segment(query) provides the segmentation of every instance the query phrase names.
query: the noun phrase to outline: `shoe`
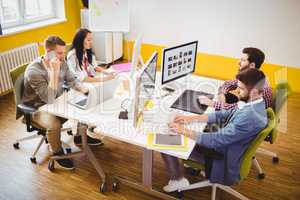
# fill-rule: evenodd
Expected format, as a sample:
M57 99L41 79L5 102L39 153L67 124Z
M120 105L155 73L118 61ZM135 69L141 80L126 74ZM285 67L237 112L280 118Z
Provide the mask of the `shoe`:
M55 160L55 162L62 168L68 170L70 170L74 169L74 164L72 160L70 159L69 159L65 158L67 159L63 159ZM58 156L65 155L62 149L58 152L53 154L54 156Z
M93 146L99 145L103 145L104 144L101 140L93 138L87 135L87 141L88 145ZM76 135L75 137L74 135L74 144L77 145L82 145L82 139L80 135Z
M190 185L189 181L185 178L183 177L182 179L178 180L170 180L168 184L169 185L164 186L163 189L164 191L170 193L168 192L173 192L178 190L182 188L184 188Z
M191 166L185 163L183 164L184 168L191 168Z

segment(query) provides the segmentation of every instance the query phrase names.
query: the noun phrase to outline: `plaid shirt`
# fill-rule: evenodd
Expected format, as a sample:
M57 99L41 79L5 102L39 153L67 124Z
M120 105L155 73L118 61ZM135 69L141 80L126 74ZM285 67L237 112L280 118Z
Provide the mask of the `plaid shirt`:
M273 99L272 92L272 88L269 86L268 81L266 81L263 90L263 100L264 98L266 108L271 107L272 107ZM229 92L231 90L233 90L237 88L237 80L232 80L228 81L225 81L223 85L219 88L219 93L221 94L225 94ZM225 109L226 110L237 107L237 103L230 104L222 102L223 101L214 101L213 107L217 110Z

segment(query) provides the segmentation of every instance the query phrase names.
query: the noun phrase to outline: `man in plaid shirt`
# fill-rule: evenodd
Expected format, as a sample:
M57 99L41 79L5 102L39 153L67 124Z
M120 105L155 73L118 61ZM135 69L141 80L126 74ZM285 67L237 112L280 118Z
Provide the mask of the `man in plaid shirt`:
M237 88L237 80L231 80L229 81L225 81L223 85L219 88L219 100L215 101L211 100L208 98L204 96L199 97L199 100L201 104L207 105L215 108L215 110L219 110L223 109L227 110L232 108L237 107L238 103L236 102L234 103L226 102L226 96L232 91L236 90ZM246 48L244 48L242 52L243 54L239 62L239 72L245 70L249 68L254 68L259 69L264 61L265 57L264 53L260 50L256 48L250 47ZM267 80L263 88L263 98L265 102L265 107L267 108L272 106L272 90Z

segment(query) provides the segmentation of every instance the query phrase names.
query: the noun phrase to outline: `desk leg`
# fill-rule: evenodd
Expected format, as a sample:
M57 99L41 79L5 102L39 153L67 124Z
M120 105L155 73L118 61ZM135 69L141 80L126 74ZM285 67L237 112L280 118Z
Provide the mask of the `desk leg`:
M153 150L144 149L143 152L143 167L142 182L143 186L151 188L152 186L152 180L153 162Z
M153 189L152 188L152 182L153 162L153 150L151 150L144 148L143 151L143 164L142 184L136 183L128 180L124 178L119 177L115 177L119 182L124 184L130 187L148 194L154 197L156 197L160 199L171 200L176 200L178 199L165 193L160 192Z
M89 160L92 164L101 178L102 182L100 189L101 192L105 192L107 189L106 182L106 178L105 174L100 165L98 161L88 145L87 140L87 130L81 135L82 139L82 147L84 152L87 156Z

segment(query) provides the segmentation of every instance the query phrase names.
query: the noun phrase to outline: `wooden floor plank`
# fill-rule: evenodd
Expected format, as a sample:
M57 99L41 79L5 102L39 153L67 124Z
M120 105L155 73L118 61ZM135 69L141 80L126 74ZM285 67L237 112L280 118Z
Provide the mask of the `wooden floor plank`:
M37 144L38 140L22 143L19 150L14 150L12 145L17 138L29 135L25 131L25 126L19 121L15 121L15 107L12 94L0 97L0 194L0 200L29 199L83 199L87 200L100 199L115 200L113 199L135 200L144 199L146 200L157 199L124 186L116 193L111 192L111 186L109 186L110 191L104 194L98 193L100 181L95 170L85 157L75 159L76 169L73 171L68 171L56 169L54 173L49 172L47 168L47 161L49 154L46 144L43 146L37 157L38 164L32 164L29 159L30 156ZM256 178L256 171L252 169L247 179L242 182L233 188L249 198L255 200L282 200L286 199L291 200L296 200L300 199L300 100L300 94L296 94L289 99L286 111L281 114L282 118L280 126L281 131L275 144L271 145L266 143L263 147L278 153L281 161L277 164L273 164L271 158L264 156L256 156L266 173L266 177L263 181ZM102 163L104 170L109 176L114 175L123 176L135 181L141 181L142 150L138 147L114 140L108 138L104 138L105 145L102 147L93 147L92 149L100 163ZM155 152L154 159L154 187L161 190L168 180L166 171L159 154ZM210 188L205 188L186 192L185 195L186 199L210 199ZM217 191L217 199L231 200L235 198L221 191ZM202 178L188 176L189 180L194 181L198 181ZM67 141L72 142L71 136L64 136L63 139Z

